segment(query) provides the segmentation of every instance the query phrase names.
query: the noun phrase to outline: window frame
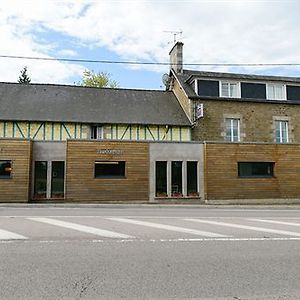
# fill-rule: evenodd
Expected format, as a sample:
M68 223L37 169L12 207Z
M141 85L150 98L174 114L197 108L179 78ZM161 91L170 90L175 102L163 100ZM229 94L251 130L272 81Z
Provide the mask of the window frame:
M94 179L125 179L127 178L126 169L126 161L118 161L116 160L112 161L98 160L94 162ZM121 163L125 166L121 167L123 168L124 175L96 175L96 165L99 164L106 164L106 165L110 164L114 165L117 164L121 164Z
M174 197L183 197L183 189L184 185L183 180L186 175L183 174L183 167L184 161L180 160L171 160L171 196ZM177 172L178 178L175 171L177 167L179 170L178 174Z
M168 161L166 160L156 160L154 163L155 184L155 197L168 197ZM158 189L159 186L158 185L158 165L159 163L163 163L165 166L165 190L163 191L161 190L160 192Z
M280 83L267 83L266 86L266 99L269 100L280 100L284 101L287 100L287 95L286 84ZM278 95L276 95L276 89L274 89L274 95L273 99L270 95L269 87L270 89L271 87L275 88L277 87L281 87L282 93L283 98L278 98Z
M275 176L275 171L274 173L275 167L275 162L271 161L249 161L238 161L237 164L238 178L248 178L252 179L261 178L268 178L266 179L274 178ZM247 165L254 164L252 165L257 164L255 165L262 164L269 164L270 169L270 173L269 175L267 171L267 174L263 175L254 175L256 174L250 175L242 175L241 169L242 165L246 165L244 164L249 164ZM251 171L253 171L252 169ZM252 167L253 169L253 166Z
M91 125L90 128L90 139L93 140L102 140L104 137L104 129L102 125ZM94 137L94 132L95 134L94 130L96 130L96 137Z
M239 81L224 80L220 80L219 83L219 96L225 98L241 98L241 86ZM230 93L230 85L235 85L236 85L237 90L236 92L236 96L232 96ZM225 84L229 85L228 87L228 91L229 95L223 95L223 92L222 85Z
M240 118L234 118L226 117L225 120L225 139L226 141L235 142L240 142ZM237 140L234 139L234 130L233 121L237 121ZM227 120L230 120L230 136L227 136Z
M278 143L289 143L289 121L287 120L275 120L275 142ZM286 141L283 140L283 123L286 124ZM279 140L277 140L277 124L279 124Z
M9 175L0 175L0 180L5 179L3 180L8 179L12 179L13 162L12 160L8 160L2 159L1 158L0 163L9 163L10 165L9 169L10 167Z
M199 197L199 184L198 186L199 178L199 171L198 173L199 167L199 161L195 160L187 160L186 163L186 170L185 174L186 186L186 191L187 197ZM189 174L189 165L190 165L193 164L195 165L196 177L196 191L191 191L191 185L192 181L190 177L188 176Z

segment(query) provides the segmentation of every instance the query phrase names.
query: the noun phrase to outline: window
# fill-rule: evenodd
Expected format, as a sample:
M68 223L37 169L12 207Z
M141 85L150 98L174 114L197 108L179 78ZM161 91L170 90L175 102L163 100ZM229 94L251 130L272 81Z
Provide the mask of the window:
M259 177L266 178L273 177L274 175L274 162L238 162L238 176L241 177L250 177L261 178Z
M196 161L188 161L187 164L187 195L190 196L198 196L198 189L197 184L198 180L197 175L198 174L197 170L198 162Z
M155 168L156 180L156 196L159 197L167 197L167 161L156 161L156 166L155 164L156 170Z
M227 97L236 98L240 97L239 87L239 83L235 82L221 82L221 97Z
M101 126L91 126L91 139L102 139L103 137L103 127Z
M266 99L266 84L258 83L241 82L241 96L242 98L259 99Z
M182 161L172 161L171 166L171 178L172 192L171 190L172 196L182 196Z
M280 121L275 121L275 135L276 143L287 143L289 142L288 137L288 121L282 121L278 120Z
M35 161L34 176L34 198L46 198L47 196L47 179L48 165L47 161Z
M196 84L195 85L195 92L200 96L218 97L219 95L219 81L209 80L195 80Z
M286 87L287 95L287 100L300 101L300 86L291 86L287 85Z
M96 161L95 164L95 178L125 178L125 161Z
M51 197L54 198L63 198L64 196L64 177L65 165L64 161L52 161L51 188Z
M286 100L286 90L285 85L281 84L267 84L267 99L274 100Z
M226 118L225 120L226 134L225 139L228 141L235 142L240 141L240 121L239 119L231 118Z
M6 179L11 178L12 165L11 161L5 160L0 160L0 179Z

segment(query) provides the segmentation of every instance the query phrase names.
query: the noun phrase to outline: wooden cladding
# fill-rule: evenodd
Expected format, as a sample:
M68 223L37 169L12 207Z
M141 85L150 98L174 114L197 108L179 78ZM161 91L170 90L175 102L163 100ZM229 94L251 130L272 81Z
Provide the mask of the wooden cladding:
M119 202L126 201L130 201L147 202L149 191L149 144L141 142L124 142L78 141L67 141L66 188L66 199L69 201L115 201ZM120 161L125 162L125 178L95 178L95 162L116 162Z
M18 140L0 139L0 161L11 161L11 172L9 178L0 178L0 202L28 202L29 197L31 169L30 165L31 161L31 142L28 140Z
M283 198L300 198L300 145L250 144L235 144L223 143L221 144L206 144L206 191L208 200L235 199L268 199L272 198L276 199ZM268 178L259 177L255 178L251 177L247 178L239 177L238 172L238 162L260 162L271 163L274 165L273 176Z

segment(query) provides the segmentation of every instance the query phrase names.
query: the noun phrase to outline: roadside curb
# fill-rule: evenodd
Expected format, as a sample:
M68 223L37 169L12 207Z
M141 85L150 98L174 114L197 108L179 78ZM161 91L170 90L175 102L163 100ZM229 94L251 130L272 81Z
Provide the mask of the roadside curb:
M68 209L91 208L113 209L111 208L120 209L145 208L154 209L163 208L174 209L181 208L191 209L195 208L200 209L245 209L272 209L276 210L285 209L295 210L296 209L300 209L300 204L245 204L241 205L235 204L226 204L228 205L220 204L173 204L149 203L145 204L127 203L0 203L0 209L8 208L21 209L25 208L29 209L38 208L49 208L60 209L64 208Z

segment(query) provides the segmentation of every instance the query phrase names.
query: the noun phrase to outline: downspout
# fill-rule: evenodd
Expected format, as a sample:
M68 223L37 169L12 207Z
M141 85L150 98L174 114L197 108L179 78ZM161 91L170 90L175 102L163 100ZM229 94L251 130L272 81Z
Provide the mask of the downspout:
M203 148L204 148L203 152L203 156L204 172L204 201L206 204L208 200L207 197L207 178L208 174L207 167L207 144L205 140L203 143Z

